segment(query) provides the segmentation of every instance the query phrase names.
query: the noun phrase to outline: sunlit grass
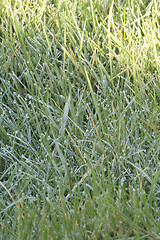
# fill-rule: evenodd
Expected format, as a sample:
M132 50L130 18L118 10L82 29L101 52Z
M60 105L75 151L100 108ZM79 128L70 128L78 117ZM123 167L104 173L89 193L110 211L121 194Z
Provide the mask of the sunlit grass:
M133 239L160 239L160 221L160 113L160 43L159 26L160 4L158 0L146 1L86 1L82 0L74 1L10 1L5 0L0 3L0 192L1 196L0 207L0 236L4 239Z

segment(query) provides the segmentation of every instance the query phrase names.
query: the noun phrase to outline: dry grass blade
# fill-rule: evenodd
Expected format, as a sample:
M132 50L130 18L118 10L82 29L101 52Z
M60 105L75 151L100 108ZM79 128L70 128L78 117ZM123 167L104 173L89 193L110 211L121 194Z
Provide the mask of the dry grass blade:
M20 206L18 205L16 201L11 194L4 184L0 181L1 186L4 188L9 195L12 200L15 204L18 210L20 210ZM22 215L23 220L24 218L24 216ZM21 202L20 201L20 203L21 203ZM22 204L22 206L23 206L23 205Z
M17 52L19 52L20 47L22 46L20 45L11 56L10 59L12 59L14 57ZM2 70L5 68L9 61L9 60L2 66ZM21 53L19 53L19 54L20 54Z
M4 225L1 221L0 224L3 228L4 226Z
M82 100L82 101L84 105L85 106L88 113L90 117L95 130L98 138L102 148L102 144L101 139L96 126L90 112L89 111L83 99Z
M18 210L20 208L15 200L9 191L4 184L0 181L1 186L4 188L11 198L12 200L15 204Z
M157 133L160 134L160 131L158 130L153 126L148 123L144 120L138 117L136 117L147 125Z
M67 55L69 58L73 63L76 67L78 70L79 68L79 67L76 61L75 60L75 56L72 50L70 48L71 54L65 49L67 48L64 48L59 42L59 44L63 50Z
M84 178L85 180L87 176L91 173L91 169L89 169L83 176L77 184L76 183L72 190L72 193L84 180ZM94 168L104 161L105 157L103 153L102 159L93 166L93 168ZM70 197L69 196L69 194L68 194L66 198Z

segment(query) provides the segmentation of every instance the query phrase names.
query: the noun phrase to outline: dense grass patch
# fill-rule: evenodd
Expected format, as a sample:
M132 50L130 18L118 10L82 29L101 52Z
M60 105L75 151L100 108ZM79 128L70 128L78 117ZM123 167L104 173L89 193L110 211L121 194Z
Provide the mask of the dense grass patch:
M0 236L4 239L102 239L160 239L160 115L160 4L158 0L142 1L129 1L77 0L69 1L53 0L36 1L6 0L0 2L0 197Z

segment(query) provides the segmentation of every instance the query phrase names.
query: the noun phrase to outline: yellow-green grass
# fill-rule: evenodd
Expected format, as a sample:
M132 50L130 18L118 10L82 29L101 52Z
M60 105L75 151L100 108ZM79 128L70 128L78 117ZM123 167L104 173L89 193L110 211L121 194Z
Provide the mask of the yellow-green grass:
M61 0L41 0L37 1L5 0L0 2L0 233L1 239L98 239L160 239L160 115L160 4L158 0L133 1L76 0L71 1Z

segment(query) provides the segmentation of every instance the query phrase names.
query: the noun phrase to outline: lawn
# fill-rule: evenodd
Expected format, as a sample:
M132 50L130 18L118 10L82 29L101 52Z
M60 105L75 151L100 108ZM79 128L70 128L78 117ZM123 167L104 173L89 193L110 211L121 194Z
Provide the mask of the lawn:
M57 240L67 240L148 239L160 239L160 4L159 0L63 0L1 0L0 5L0 239L12 240Z

